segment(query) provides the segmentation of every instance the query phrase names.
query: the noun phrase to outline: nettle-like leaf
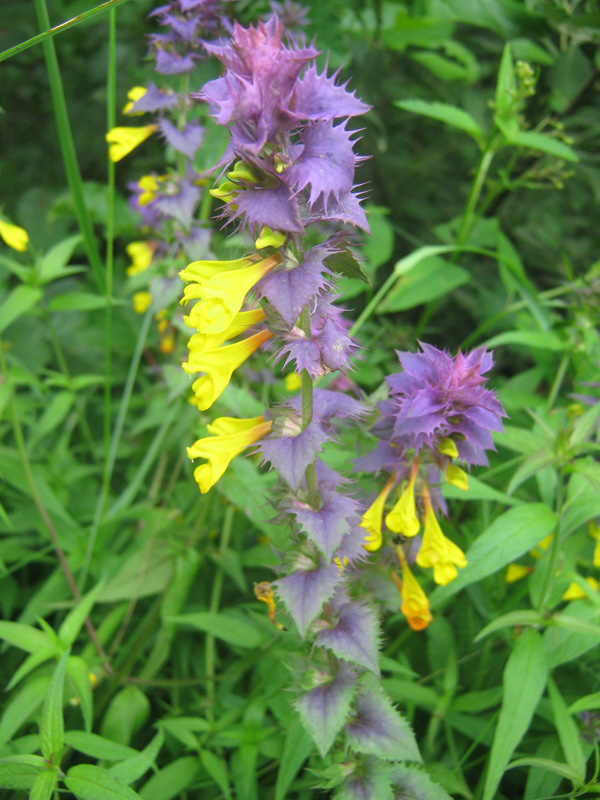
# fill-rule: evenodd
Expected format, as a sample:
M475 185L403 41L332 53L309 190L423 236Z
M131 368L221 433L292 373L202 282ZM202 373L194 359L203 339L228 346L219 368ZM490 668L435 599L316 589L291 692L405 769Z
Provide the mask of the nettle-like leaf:
M345 731L350 745L356 751L394 761L422 761L415 738L408 722L396 711L388 697L374 682L369 681L357 698L354 713Z
M380 634L376 614L370 607L358 602L347 602L341 606L335 626L321 631L317 636L316 644L325 647L333 652L337 657L366 668L379 676L378 653L378 647Z
M294 620L302 636L305 637L307 630L319 613L324 603L332 597L336 587L342 576L337 566L333 563L328 566L322 561L317 568L305 570L298 569L290 575L273 582L279 596Z
M372 757L367 757L357 765L351 776L346 780L334 796L334 800L395 800L390 783L390 767L379 759Z
M352 668L347 665L341 665L333 680L328 680L297 699L295 705L304 726L316 744L322 757L326 755L344 724L349 712L356 690L356 676Z
M434 783L429 776L424 770L413 766L399 765L394 767L391 777L393 794L394 800L451 800L450 797L442 787Z
M307 535L314 543L324 556L328 563L341 544L344 537L349 531L351 522L358 514L358 503L349 497L330 490L321 490L321 498L324 504L317 512L309 506L293 507L289 510Z
M271 439L264 439L257 448L265 458L284 479L293 490L297 489L309 464L313 462L317 453L321 452L324 442L330 438L323 430L315 420L296 436L289 435Z

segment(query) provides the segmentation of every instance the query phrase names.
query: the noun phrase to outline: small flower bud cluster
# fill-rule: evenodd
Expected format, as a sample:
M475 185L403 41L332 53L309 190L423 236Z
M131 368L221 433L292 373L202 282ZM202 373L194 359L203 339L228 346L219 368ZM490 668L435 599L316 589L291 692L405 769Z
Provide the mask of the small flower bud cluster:
M182 302L189 307L184 321L193 329L185 371L196 377L192 387L197 408L207 410L218 398L237 367L267 344L274 350L274 362L294 363L302 393L254 419L217 418L208 428L211 436L200 439L188 451L190 458L203 458L193 473L202 493L210 490L236 455L253 446L282 479L275 504L279 521L290 526L289 546L282 552L277 581L257 583L255 592L277 627L282 626L279 599L301 635L311 644L310 655L299 664L295 707L323 757L336 746L350 758L329 786L339 787L339 797L362 797L374 781L392 783L389 762L421 760L412 732L377 685L379 630L375 609L354 597L359 566L367 559L359 503L343 489L350 482L318 459L323 447L334 439L340 423L367 415L358 400L330 389L313 388L314 380L333 371L347 372L355 345L335 300L334 278L350 260L359 268L341 225L369 228L353 178L360 159L354 152L356 133L349 128L349 118L366 113L368 107L313 63L318 53L313 45L284 39L282 25L277 16L248 29L234 23L232 40L205 45L226 67L224 76L206 84L197 97L208 104L211 114L229 130L230 140L219 165L221 178L211 194L222 203L220 217L255 238L255 250L237 261L195 261L180 273L186 285ZM323 232L324 242L307 247L305 235L310 225Z
M444 482L463 490L468 490L468 476L456 459L469 466L488 464L485 450L494 449L491 431L502 431L502 417L507 416L494 392L486 388L484 374L492 368L493 356L482 347L467 354L459 353L454 357L427 344L421 344L421 353L398 352L403 371L387 377L390 398L379 404L381 416L373 429L380 441L375 451L356 460L356 469L368 472L385 471L389 476L381 492L362 518L361 525L367 532L365 547L371 551L379 550L384 542L392 547L403 577L391 574L402 596L401 609L412 629L423 630L432 619L426 595L413 575L409 565L414 562L421 568L432 568L435 583L445 585L455 579L458 571L468 564L463 551L442 533L437 514L448 511L439 487Z

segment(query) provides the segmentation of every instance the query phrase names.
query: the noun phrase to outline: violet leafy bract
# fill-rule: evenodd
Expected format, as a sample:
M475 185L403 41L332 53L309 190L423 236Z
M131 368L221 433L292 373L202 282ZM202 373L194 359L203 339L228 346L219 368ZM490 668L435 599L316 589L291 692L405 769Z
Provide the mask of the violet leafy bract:
M321 678L324 682L301 696L296 700L295 705L304 726L315 742L323 758L331 747L338 733L343 727L356 691L356 676L353 670L347 665L341 665L336 675L331 679L327 673L317 673L315 679Z

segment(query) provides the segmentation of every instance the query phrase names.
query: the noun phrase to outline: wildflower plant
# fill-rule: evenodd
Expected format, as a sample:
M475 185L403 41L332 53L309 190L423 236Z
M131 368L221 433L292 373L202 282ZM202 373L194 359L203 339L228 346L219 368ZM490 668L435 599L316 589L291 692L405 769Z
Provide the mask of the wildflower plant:
M223 176L210 194L222 201L220 219L255 238L255 252L232 262L197 260L179 274L186 283L183 300L189 310L184 322L194 330L184 371L194 376L194 399L200 410L209 409L228 383L234 370L268 342L273 363L293 364L301 385L301 394L253 419L218 418L207 427L212 436L200 439L187 450L190 457L204 459L193 473L203 494L212 488L232 459L250 446L279 474L282 482L274 504L280 522L289 524L290 536L279 562L277 581L258 584L255 596L268 605L274 621L277 595L303 639L313 644L310 657L302 656L294 666L297 713L324 757L338 741L350 760L336 771L337 796L352 798L389 779L389 762L421 760L411 730L377 685L379 626L375 608L355 595L357 569L367 556L359 502L347 491L348 480L319 460L325 445L335 439L339 425L365 417L366 410L355 398L313 385L314 380L334 372L348 373L356 346L336 302L335 275L351 269L360 274L360 265L349 244L352 228L369 229L355 180L357 134L349 121L369 110L345 85L315 66L315 45L284 38L284 27L275 13L268 21L246 28L234 22L232 40L206 44L206 49L224 63L226 74L206 84L196 98L206 103L218 123L227 127L231 138L217 167Z

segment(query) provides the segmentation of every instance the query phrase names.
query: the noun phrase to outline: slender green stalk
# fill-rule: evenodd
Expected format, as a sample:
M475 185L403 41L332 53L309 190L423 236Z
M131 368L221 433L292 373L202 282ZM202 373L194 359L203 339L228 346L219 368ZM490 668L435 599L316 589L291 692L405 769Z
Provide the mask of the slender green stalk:
M105 321L105 367L103 435L105 464L107 463L110 448L111 426L112 363L112 305L113 283L114 249L115 174L115 163L107 156L107 175L108 191L106 237L106 298ZM116 124L116 10L113 6L109 11L109 38L107 76L107 131L112 130Z
M565 376L570 360L570 353L565 353L562 357L551 388L548 398L548 409L552 409L556 400Z
M9 403L11 420L14 435L26 480L35 505L45 527L59 562L66 581L75 600L79 602L81 598L81 593L76 583L65 553L60 543L57 531L44 505L38 490L35 477L28 456L23 432L17 412L13 388L4 355L3 344L0 339L0 370L3 378L10 389ZM90 619L86 617L85 626L96 651L108 672L112 671L111 666L100 642L96 631Z
M496 151L495 145L497 137L493 137L488 143L481 156L477 170L472 184L456 241L457 246L465 243L471 230L480 196L484 186L486 178Z
M214 684L216 655L215 638L209 633L206 637L205 650L205 677L208 682L206 687L208 704L207 715L214 720L213 710L215 694L215 688ZM228 505L225 512L219 550L219 556L221 560L225 558L232 532L235 509L233 505ZM218 612L220 604L224 577L223 568L218 568L213 583L209 608L210 612L214 614Z
M303 430L311 423L313 416L313 386L311 377L307 371L303 370L301 377L302 409L302 428ZM313 508L319 508L319 496L316 478L316 467L314 462L307 467L306 474L307 491L310 504ZM309 306L305 306L299 318L299 325L309 339L311 338L310 317Z
M100 15L129 1L130 0L110 0L100 5L47 30L19 44L0 53L0 62L8 59L60 33L84 22L87 22Z
M83 585L87 575L97 536L98 530L106 505L114 466L122 432L142 354L144 348L153 314L150 308L146 313L141 326L129 370L114 430L112 435L110 449L103 473L102 487L98 498L85 554L79 579L79 586Z
M371 316L398 278L398 276L394 270L392 271L381 287L369 302L349 331L350 335L354 336L362 326Z
M559 555L562 524L563 505L565 495L564 476L562 468L558 473L558 478L556 490L556 499L555 508L557 516L557 524L552 541L549 558L547 564L539 597L538 610L543 613L555 577L557 560Z
M91 219L84 200L83 184L78 162L69 119L59 65L53 40L47 37L42 43L51 93L58 134L65 170L73 201L75 215L82 234L87 255L97 285L101 290L104 284L102 263ZM40 28L45 29L50 27L48 12L45 0L35 0L36 11Z

